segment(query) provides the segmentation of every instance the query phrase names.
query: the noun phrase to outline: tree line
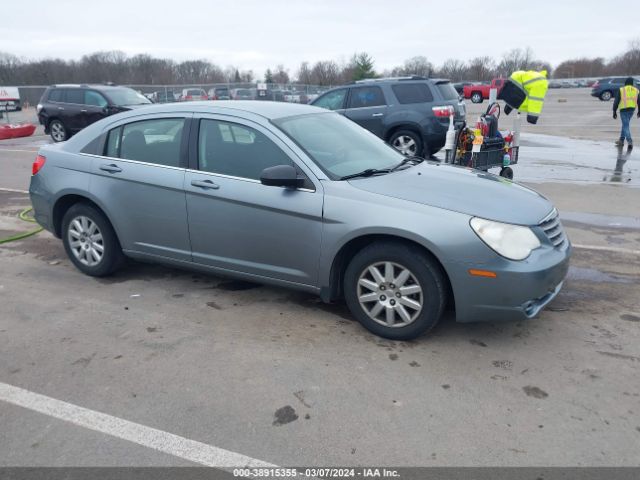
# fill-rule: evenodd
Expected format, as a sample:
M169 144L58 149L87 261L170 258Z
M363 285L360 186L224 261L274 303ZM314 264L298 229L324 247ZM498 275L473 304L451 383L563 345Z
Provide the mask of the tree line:
M486 81L498 76L507 76L517 69L546 68L552 78L595 77L610 75L640 74L640 38L630 42L626 51L608 60L601 58L582 58L563 61L554 70L548 62L537 58L530 47L510 50L497 60L489 56L480 56L468 60L448 59L440 65L434 65L426 56L416 56L393 68L381 71L375 69L374 59L366 52L356 53L346 62L327 60L312 63L303 61L295 72L291 73L282 65L267 69L263 76L259 76L252 70L244 70L234 66L222 67L207 60L191 60L180 62L141 54L130 57L119 51L98 52L83 56L78 60L46 59L36 60L22 59L12 54L0 52L0 85L46 85L60 83L95 83L110 82L127 85L211 84L220 83L252 83L258 81L281 84L296 83L310 85L331 86L372 77L415 75L447 78L453 81Z

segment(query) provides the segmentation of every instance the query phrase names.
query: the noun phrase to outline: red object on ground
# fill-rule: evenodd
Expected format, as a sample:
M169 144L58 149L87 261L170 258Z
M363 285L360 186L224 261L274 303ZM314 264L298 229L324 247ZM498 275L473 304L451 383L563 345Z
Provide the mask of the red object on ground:
M35 132L36 126L32 124L28 123L23 123L19 124L10 124L0 125L0 140L24 137L30 136Z

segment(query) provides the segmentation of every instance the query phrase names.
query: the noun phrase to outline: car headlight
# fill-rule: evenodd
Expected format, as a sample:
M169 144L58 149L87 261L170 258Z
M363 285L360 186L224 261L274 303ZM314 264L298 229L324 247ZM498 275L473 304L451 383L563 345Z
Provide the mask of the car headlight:
M502 256L512 260L523 260L528 257L533 250L541 246L539 239L529 227L502 223L475 217L470 220L471 227L475 232L489 247Z

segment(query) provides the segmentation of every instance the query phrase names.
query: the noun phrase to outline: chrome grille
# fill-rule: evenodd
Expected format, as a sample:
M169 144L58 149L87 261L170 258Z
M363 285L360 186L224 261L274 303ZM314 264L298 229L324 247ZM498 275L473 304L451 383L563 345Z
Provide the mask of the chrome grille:
M554 247L560 247L566 242L566 236L559 218L558 212L554 209L539 225L542 229L549 240Z

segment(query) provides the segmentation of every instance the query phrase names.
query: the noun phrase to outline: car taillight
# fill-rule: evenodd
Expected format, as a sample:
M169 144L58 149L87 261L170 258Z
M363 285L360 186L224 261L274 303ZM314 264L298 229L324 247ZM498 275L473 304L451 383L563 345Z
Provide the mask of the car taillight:
M433 106L432 109L434 113L435 116L441 118L447 118L453 115L454 113L454 108L451 106Z
M192 98L192 96L190 95L188 95L184 98L187 100L191 100Z
M46 161L46 157L42 155L37 155L36 159L33 163L32 168L32 175L36 175L42 168L44 165Z

